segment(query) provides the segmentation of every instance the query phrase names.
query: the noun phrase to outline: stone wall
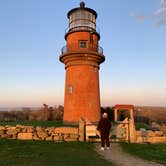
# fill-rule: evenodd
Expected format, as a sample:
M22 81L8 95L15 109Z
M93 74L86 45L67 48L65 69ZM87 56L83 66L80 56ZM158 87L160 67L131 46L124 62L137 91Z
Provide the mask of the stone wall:
M86 136L86 141L95 142L93 141L97 142L101 140L98 138L89 139L88 136L96 136L96 126L92 125L86 125L86 131L85 128L85 122L82 120L80 120L79 125L79 127L50 127L44 128L40 127L26 126L21 125L11 126L8 125L4 126L0 126L0 139L9 139L30 140L38 140L59 141L84 141L85 139L85 134ZM127 127L125 127L125 131L126 135L121 141L128 141L135 143L166 143L166 134L165 130L161 131L151 131L153 130L138 131L132 132L134 131ZM118 128L116 125L117 130L120 131L120 128L124 128L124 126L122 125L128 126L127 123L122 124L122 123L118 125ZM128 137L128 129L130 129L130 134L128 139L127 135ZM135 135L134 139L131 141L132 135L134 136ZM111 134L114 134L112 130ZM116 140L119 141L121 140Z
M136 142L139 143L145 143L143 142L148 143L166 143L166 133L163 131L154 131L148 130L146 131L136 131Z
M79 139L79 129L76 127L47 127L47 128L28 126L18 125L14 126L10 126L6 125L8 126L0 126L0 139L11 139L30 140L41 140L60 141L78 141Z

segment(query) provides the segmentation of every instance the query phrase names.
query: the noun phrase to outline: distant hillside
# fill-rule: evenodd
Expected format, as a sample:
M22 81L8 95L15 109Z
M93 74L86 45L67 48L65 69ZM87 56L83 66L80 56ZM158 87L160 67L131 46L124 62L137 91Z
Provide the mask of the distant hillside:
M0 107L0 112L3 111L17 111L15 110L19 111L30 110L35 110L33 111L38 110L42 107Z
M148 118L152 121L165 122L166 122L166 107L160 107L144 106L136 106L135 109L135 116L143 116Z

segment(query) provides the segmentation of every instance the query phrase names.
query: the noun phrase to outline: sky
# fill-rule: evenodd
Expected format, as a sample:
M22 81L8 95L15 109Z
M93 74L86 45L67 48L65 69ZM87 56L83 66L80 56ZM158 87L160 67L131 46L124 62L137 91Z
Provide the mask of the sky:
M112 106L116 104L129 104L149 106L166 106L166 0L89 0L85 0L86 6L92 8L97 11L98 15L97 24L100 30L101 39L99 44L103 47L106 60L100 67L100 83L101 105L106 106ZM68 20L66 16L67 12L71 9L79 6L79 0L63 0L59 1L51 0L0 0L0 107L12 107L35 106L40 106L44 103L54 106L55 105L63 104L64 94L65 72L64 65L58 60L61 53L61 49L65 44L64 34L65 30L68 26Z

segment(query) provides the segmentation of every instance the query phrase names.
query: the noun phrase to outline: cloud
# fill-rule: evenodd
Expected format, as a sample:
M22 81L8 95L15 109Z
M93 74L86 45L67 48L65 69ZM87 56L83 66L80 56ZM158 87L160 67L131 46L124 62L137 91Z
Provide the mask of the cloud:
M157 19L157 26L165 26L166 24L166 0L161 0L160 3L160 7L155 13L154 11L154 15Z
M166 13L166 0L161 0L160 4L160 8L153 14L156 16L160 16Z
M155 19L157 22L157 26L165 26L166 24L166 0L160 0L159 9L158 8L155 12L154 10L154 13L148 15L140 14L134 14L136 13L131 14L136 20L142 22L149 19Z
M160 19L157 23L158 26L164 26L165 25L166 27L166 18L162 19Z
M144 15L140 15L132 14L132 17L133 15L136 19L136 20L141 22L145 21L146 17Z

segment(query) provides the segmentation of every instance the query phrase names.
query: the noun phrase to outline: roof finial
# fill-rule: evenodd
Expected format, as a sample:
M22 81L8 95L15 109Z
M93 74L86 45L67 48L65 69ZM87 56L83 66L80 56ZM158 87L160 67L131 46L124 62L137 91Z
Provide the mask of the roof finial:
M82 0L80 3L80 7L83 8L85 7L85 4Z

